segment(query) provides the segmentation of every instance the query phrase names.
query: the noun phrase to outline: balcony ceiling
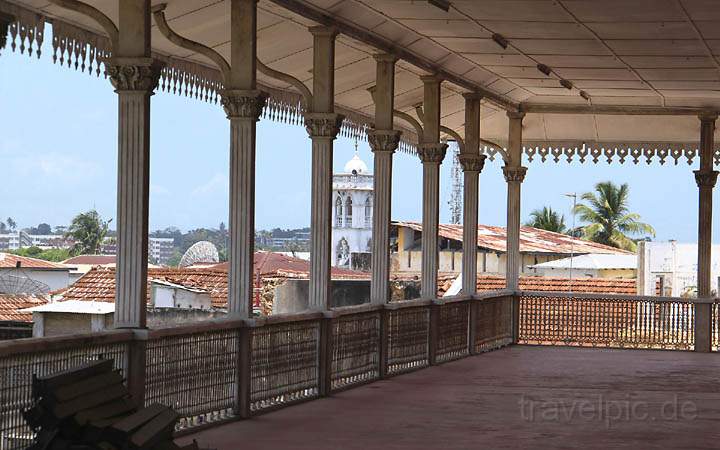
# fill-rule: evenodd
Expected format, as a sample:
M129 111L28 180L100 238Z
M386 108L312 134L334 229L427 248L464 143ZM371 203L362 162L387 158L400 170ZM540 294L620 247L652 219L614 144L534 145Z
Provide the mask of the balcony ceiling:
M291 74L311 86L312 38L306 27L319 24L308 18L323 14L358 32L354 39L343 33L338 38L336 58L336 103L345 108L372 116L374 106L366 89L374 84L375 65L371 55L379 51L367 43L375 39L403 49L424 65L423 69L403 59L398 64L396 80L396 108L414 115L414 105L422 102L422 86L418 77L434 66L451 75L454 81L443 83L441 122L463 134L464 102L461 94L474 86L493 98L482 103L482 137L504 143L507 135L507 120L501 106L529 108L545 105L581 108L627 106L630 113L645 108L657 108L658 112L676 112L684 108L720 108L720 8L715 0L453 0L449 13L420 0L260 0L258 16L258 56L268 66ZM524 124L525 141L546 144L588 141L638 143L649 142L694 144L699 138L699 123L695 115L675 116L529 113ZM212 47L227 57L230 45L229 0L169 0L166 15L170 24L178 33ZM24 0L14 2L101 32L90 20L41 0ZM152 34L154 51L210 65L206 58L174 46L156 31ZM86 1L117 21L117 1L90 0ZM497 32L509 42L504 49L491 38ZM269 85L282 88L289 87L260 75L259 79ZM537 69L537 63L549 66L553 72L549 77ZM560 86L560 77L573 83L572 90ZM590 103L580 95L580 89L590 95Z

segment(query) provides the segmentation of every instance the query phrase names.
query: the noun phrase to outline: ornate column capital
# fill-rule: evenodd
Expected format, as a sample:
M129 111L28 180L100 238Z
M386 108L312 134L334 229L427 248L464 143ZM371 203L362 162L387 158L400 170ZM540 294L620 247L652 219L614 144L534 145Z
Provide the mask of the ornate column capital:
M369 144L373 152L377 153L382 152L388 152L392 153L397 149L402 132L395 130L369 130L367 133Z
M258 120L267 102L268 94L258 90L224 89L219 92L221 104L226 113L228 119L237 118L242 118Z
M511 119L521 119L521 120L525 117L526 113L522 111L507 111L507 117Z
M519 166L515 167L509 166L503 166L503 172L506 182L517 182L522 183L525 177L527 171L527 167Z
M699 170L694 171L697 186L700 188L712 188L715 186L719 172L713 170L709 171Z
M477 153L467 154L460 153L458 156L458 160L462 167L464 172L481 172L484 166L485 161L487 157L486 155L482 155Z
M710 122L715 123L718 117L718 113L715 111L707 110L709 111L703 111L698 114L698 118L700 119L701 123L704 122Z
M432 163L441 164L446 154L446 151L449 145L445 143L420 143L417 147L418 155L422 163Z
M324 138L335 139L340 130L342 123L345 118L344 115L333 113L306 113L304 116L305 126L308 133L311 138Z
M133 58L123 57L114 57L105 59L105 73L109 78L116 92L126 91L153 92L157 86L164 63L152 58L137 57Z

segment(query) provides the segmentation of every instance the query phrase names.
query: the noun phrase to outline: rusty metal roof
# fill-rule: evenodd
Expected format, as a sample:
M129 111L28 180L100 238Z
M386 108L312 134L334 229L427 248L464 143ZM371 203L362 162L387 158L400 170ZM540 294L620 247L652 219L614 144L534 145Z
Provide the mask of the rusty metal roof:
M0 269L7 268L27 268L47 270L69 270L71 269L63 264L29 257L21 256L9 253L0 252Z
M631 254L629 252L612 247L558 233L522 226L520 234L520 252L525 253L568 254L584 254L588 253L603 254ZM506 252L506 228L502 227L483 225L478 225L477 244L479 248L502 253ZM439 235L444 238L462 242L463 238L463 226L454 224L439 224ZM422 233L422 224L417 222L394 221L393 226L409 228Z

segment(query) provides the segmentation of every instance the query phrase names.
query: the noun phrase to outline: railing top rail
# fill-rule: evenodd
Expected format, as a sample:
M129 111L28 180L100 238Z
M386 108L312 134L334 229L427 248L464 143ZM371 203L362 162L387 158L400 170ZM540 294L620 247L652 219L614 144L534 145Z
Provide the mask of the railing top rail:
M247 327L254 325L254 320L225 318L211 320L189 323L191 324L182 324L160 328L149 329L135 334L142 340L143 332L148 339L152 339L180 335L188 335L212 331L217 331Z
M324 316L324 311L303 311L303 312L288 314L281 314L259 317L254 319L254 324L251 326L261 327L259 326L296 322L309 321L322 319Z
M21 354L63 350L93 345L99 345L126 342L132 342L134 334L132 330L122 329L115 329L101 332L45 337L17 339L5 341L0 341L0 357L7 357Z
M712 303L714 299L703 299L675 297L630 295L603 293L567 292L543 291L535 291L523 290L518 292L519 296L540 297L573 298L591 300L618 300L637 301L663 303Z
M473 297L476 300L481 300L492 299L502 297L512 296L517 294L514 290L504 289L502 290L488 291L476 293Z
M385 309L392 310L396 310L400 309L421 307L428 306L432 304L435 299L427 298L417 298L419 299L406 300L402 300L388 303L384 305Z
M359 305L347 306L335 308L325 312L324 315L327 318L333 318L345 316L370 312L380 311L384 309L384 304L378 304L366 303Z

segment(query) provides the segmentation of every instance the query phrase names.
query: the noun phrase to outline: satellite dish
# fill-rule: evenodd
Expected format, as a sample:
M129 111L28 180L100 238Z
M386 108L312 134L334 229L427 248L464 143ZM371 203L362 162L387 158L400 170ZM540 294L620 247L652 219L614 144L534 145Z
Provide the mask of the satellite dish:
M200 263L219 263L219 255L215 245L207 241L199 241L191 246L185 253L180 260L179 267L188 267Z
M28 277L9 274L0 274L0 294L46 294L50 292L50 287L46 284Z

